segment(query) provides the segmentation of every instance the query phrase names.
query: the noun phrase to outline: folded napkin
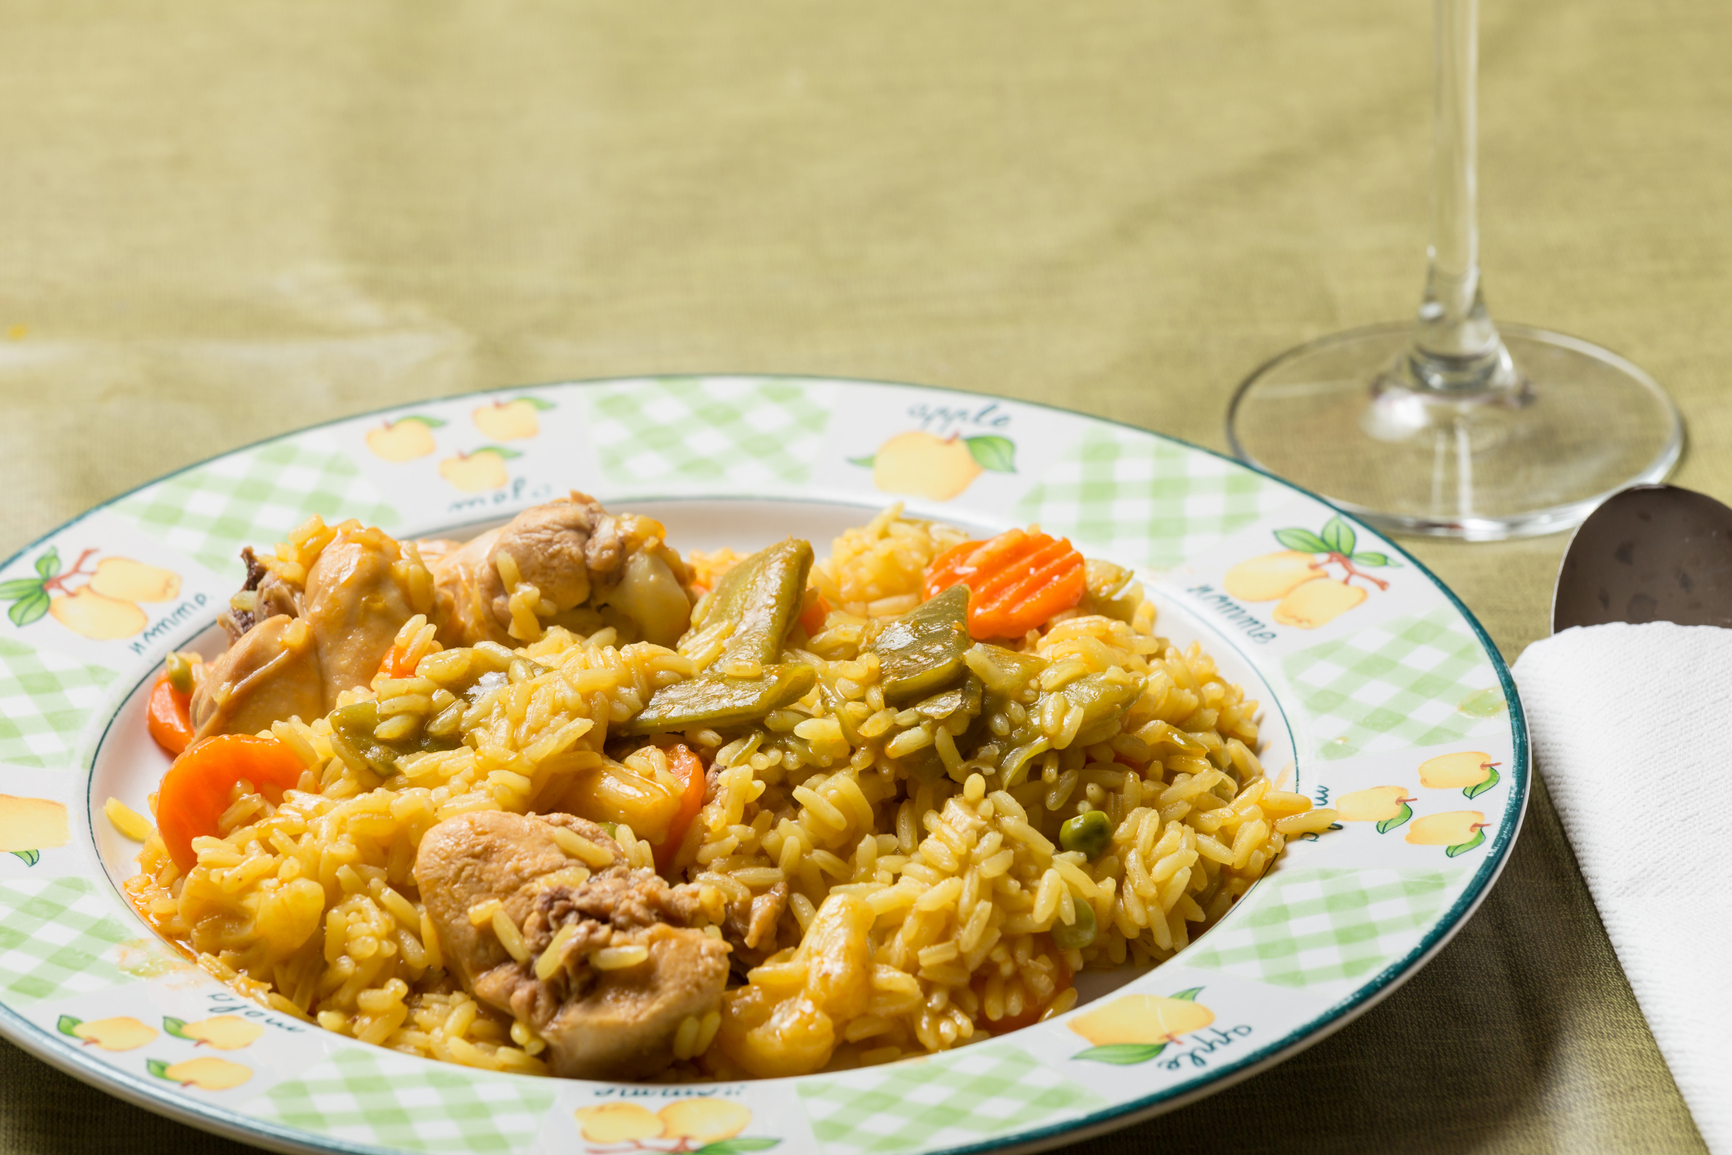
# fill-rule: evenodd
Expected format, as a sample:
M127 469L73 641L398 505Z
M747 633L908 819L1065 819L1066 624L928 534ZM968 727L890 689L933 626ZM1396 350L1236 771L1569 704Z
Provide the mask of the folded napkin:
M1513 667L1533 740L1533 750L1612 944L1659 1046L1711 1152L1732 1155L1732 630L1650 623L1572 628L1531 646Z

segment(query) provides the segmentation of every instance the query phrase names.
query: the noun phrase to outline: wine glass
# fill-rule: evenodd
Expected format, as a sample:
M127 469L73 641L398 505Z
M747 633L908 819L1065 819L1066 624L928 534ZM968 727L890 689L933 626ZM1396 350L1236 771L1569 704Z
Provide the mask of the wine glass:
M1589 342L1539 329L1493 323L1484 302L1479 275L1475 164L1478 0L1435 0L1434 217L1428 276L1416 323L1387 324L1334 334L1288 351L1259 368L1238 388L1228 412L1228 439L1238 457L1313 490L1381 529L1486 541L1552 532L1577 525L1603 498L1629 485L1663 480L1681 456L1683 421L1665 392L1639 367Z

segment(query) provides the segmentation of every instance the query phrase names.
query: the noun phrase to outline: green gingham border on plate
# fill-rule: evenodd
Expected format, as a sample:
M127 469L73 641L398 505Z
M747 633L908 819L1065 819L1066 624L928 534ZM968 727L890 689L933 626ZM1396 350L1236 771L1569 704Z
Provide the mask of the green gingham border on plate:
M782 1150L864 1151L1025 1149L1154 1111L1283 1057L1392 989L1445 941L1477 905L1500 869L1526 806L1526 734L1509 674L1478 623L1419 563L1391 548L1430 583L1423 607L1318 641L1258 667L1290 710L1307 712L1326 764L1349 765L1360 756L1503 733L1513 751L1499 827L1474 859L1434 868L1281 870L1254 890L1219 930L1130 989L1169 994L1179 973L1212 984L1208 998L1224 1007L1238 988L1297 992L1311 1001L1299 1021L1275 1024L1198 1078L1160 1081L1152 1068L1078 1068L1069 1060L1081 1041L1055 1027L895 1066L737 1088L769 1120L796 1103L808 1132L783 1119ZM574 1149L566 1084L469 1071L330 1039L327 1059L270 1081L233 1105L185 1096L172 1086L97 1059L29 1014L57 999L99 999L117 984L153 981L115 967L125 943L141 933L84 844L87 877L0 877L0 1032L43 1059L133 1102L212 1130L289 1151L534 1151ZM826 455L835 442L829 413L845 394L870 400L874 382L742 376L558 384L468 395L510 398L537 391L583 407L602 476L584 484L667 497L842 500L869 506L886 502L856 469L854 488L839 493ZM1096 418L1055 411L1068 442L995 517L1004 523L1035 519L1093 549L1148 567L1185 563L1304 492L1209 451ZM313 513L411 531L440 522L438 510L394 509L372 479L380 464L340 449L333 427L371 424L371 413L234 451L122 496L106 507L204 565L232 573L241 544L268 545ZM145 674L120 658L111 670L0 638L0 766L56 768L93 749L104 719L90 714L118 686ZM1491 694L1508 710L1451 711L1455 696ZM1039 426L1043 407L998 399ZM977 402L980 396L933 390L938 401Z

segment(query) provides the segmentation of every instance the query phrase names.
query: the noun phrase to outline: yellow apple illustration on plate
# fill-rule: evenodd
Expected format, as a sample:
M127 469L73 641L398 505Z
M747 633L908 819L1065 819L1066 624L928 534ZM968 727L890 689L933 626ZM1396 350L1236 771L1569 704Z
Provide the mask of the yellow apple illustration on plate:
M1317 577L1298 586L1282 598L1273 612L1273 620L1278 624L1304 629L1315 629L1363 603L1369 595L1366 589L1327 577Z
M67 809L62 803L53 800L0 794L0 852L10 852L32 867L40 860L40 851L65 846L71 841Z
M252 1077L252 1069L224 1059L213 1057L200 1057L171 1064L159 1059L147 1060L146 1069L154 1076L189 1087L212 1091L227 1090L245 1083Z
M145 1045L158 1036L155 1029L131 1017L116 1017L92 1021L83 1021L68 1015L61 1015L56 1024L60 1033L83 1040L86 1045L112 1052L122 1052Z
M1465 797L1473 799L1496 785L1500 779L1495 763L1485 752L1470 751L1437 756L1421 764L1419 768L1421 786L1436 789L1461 789Z
M1452 858L1475 848L1485 841L1484 829L1488 824L1483 813L1476 811L1454 811L1425 816L1415 821L1404 838L1409 844L1446 846L1446 855Z
M193 1041L195 1045L208 1045L216 1049L227 1051L246 1047L263 1035L264 1029L262 1025L236 1015L220 1015L190 1023L177 1018L165 1017L163 1021L165 1031L173 1037Z
M1284 550L1247 559L1228 569L1222 584L1227 593L1244 601L1257 602L1282 598L1298 586L1319 577L1324 571L1311 554L1295 550Z
M112 599L137 602L157 602L174 600L180 594L181 578L173 572L120 556L110 556L101 559L85 588Z
M1412 816L1411 803L1418 800L1408 795L1405 787L1392 785L1372 787L1342 795L1334 800L1338 822L1375 822L1378 833L1386 833L1406 823Z
M539 434L538 412L554 408L551 403L537 398L525 396L508 401L499 400L475 409L471 415L475 425L484 435L495 440L528 439Z
M483 446L467 454L460 453L441 462L440 473L452 485L467 492L483 492L505 486L510 478L505 462L522 454L503 446Z
M660 1109L657 1113L664 1125L663 1137L686 1140L697 1146L732 1138L740 1133L751 1122L751 1110L743 1105L729 1100L709 1096L677 1101Z
M1353 584L1356 578L1383 591L1389 584L1366 570L1400 565L1381 552L1357 550L1357 531L1338 515L1327 521L1318 533L1295 526L1274 531L1274 537L1283 550L1246 559L1231 567L1223 578L1223 588L1231 596L1250 602L1279 600L1272 614L1275 624L1302 629L1317 629L1367 601L1369 589Z
M365 439L368 447L375 455L387 461L400 463L433 453L436 447L431 430L445 425L444 420L424 415L410 414L384 424L369 431Z
M1130 995L1115 999L1071 1021L1068 1027L1094 1045L1072 1057L1076 1059L1122 1065L1141 1063L1154 1058L1183 1035L1204 1029L1215 1021L1214 1011L1194 1001L1202 989L1198 987L1179 992L1172 996Z
M641 1140L661 1137L665 1127L664 1121L639 1104L624 1102L610 1102L594 1106L577 1109L574 1113L581 1133L590 1142L599 1144L634 1143Z
M983 471L1014 473L1014 443L1003 436L985 435L963 438L959 433L944 439L923 431L908 431L889 438L873 455L848 459L854 464L872 468L874 484L882 492L918 495L936 501L947 501L961 494Z

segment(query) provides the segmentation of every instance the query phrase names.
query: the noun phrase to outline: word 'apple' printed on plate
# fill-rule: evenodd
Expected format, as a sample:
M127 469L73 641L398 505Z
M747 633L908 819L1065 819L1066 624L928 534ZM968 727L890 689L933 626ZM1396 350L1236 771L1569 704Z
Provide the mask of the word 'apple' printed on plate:
M1181 991L1172 996L1132 995L1116 999L1071 1021L1068 1027L1094 1045L1075 1055L1073 1059L1123 1065L1143 1063L1157 1057L1168 1045L1178 1042L1180 1037L1206 1028L1214 1022L1215 1014L1211 1009L1195 1001L1202 986Z
M1377 551L1356 551L1357 537L1354 528L1338 516L1331 518L1318 533L1291 527L1274 531L1275 539L1285 550L1240 561L1227 572L1222 585L1229 594L1247 602L1280 600L1272 614L1275 624L1304 629L1315 629L1363 603L1369 595L1369 589L1351 584L1356 577L1384 592L1389 583L1358 568L1399 567L1400 563ZM1339 567L1342 577L1335 577L1331 567Z
M93 1046L109 1052L123 1052L143 1046L155 1039L158 1033L154 1028L134 1018L122 1016L92 1021L84 1021L69 1015L60 1015L56 1025L59 1033L82 1041L85 1046Z
M125 557L111 556L99 559L91 571L84 567L102 551L98 547L84 550L71 570L64 570L57 547L50 547L32 563L37 577L16 579L0 584L0 601L11 602L7 615L15 626L25 628L49 614L66 629L87 638L100 641L124 638L143 631L150 621L139 602L169 602L180 596L181 578L175 573ZM78 578L86 579L75 587L67 584Z
M619 1151L624 1143L630 1151L691 1152L695 1155L722 1155L765 1150L778 1145L780 1139L739 1136L752 1119L751 1109L740 1103L718 1097L699 1097L675 1101L653 1113L639 1104L620 1101L577 1109L574 1113L580 1131L590 1152Z
M1341 796L1334 802L1338 822L1375 822L1378 834L1387 833L1407 823L1413 814L1410 804L1418 801L1417 797L1409 795L1405 786L1385 785L1358 790Z
M219 1015L190 1023L173 1017L163 1017L164 1031L172 1037L193 1042L194 1046L207 1045L218 1050L229 1051L246 1047L264 1035L264 1026L236 1015Z
M1480 751L1468 751L1437 756L1419 765L1420 785L1433 789L1460 789L1465 797L1471 800L1495 786L1501 778L1496 768L1500 763L1492 761L1490 755Z
M1413 823L1405 837L1406 842L1414 845L1446 847L1446 856L1452 858L1472 850L1485 842L1484 829L1489 825L1484 814L1478 811L1454 811L1424 816Z
M474 424L484 435L496 441L534 438L540 431L538 413L555 408L553 403L532 396L521 396L511 400L496 400L475 409L471 415Z
M193 1087L212 1092L232 1089L248 1081L253 1073L250 1068L224 1059L213 1057L201 1057L174 1063L154 1058L147 1060L146 1069L153 1077L180 1084L181 1088Z
M40 851L66 846L71 839L67 808L60 802L48 799L0 794L0 853L10 852L30 867L40 862Z
M431 430L446 425L442 419L422 414L409 414L384 423L366 433L365 442L371 452L388 462L401 463L431 454L437 449Z
M945 438L919 430L896 434L882 444L875 454L848 459L852 464L873 469L873 483L881 492L914 495L945 502L960 495L984 472L1014 473L1015 444L1008 438L995 434L964 437L956 432Z
M468 453L459 452L456 456L443 460L440 464L440 474L448 482L464 492L481 492L504 487L510 480L505 461L522 456L518 451L506 447L489 445L480 447Z

